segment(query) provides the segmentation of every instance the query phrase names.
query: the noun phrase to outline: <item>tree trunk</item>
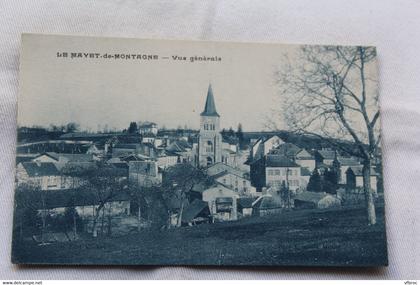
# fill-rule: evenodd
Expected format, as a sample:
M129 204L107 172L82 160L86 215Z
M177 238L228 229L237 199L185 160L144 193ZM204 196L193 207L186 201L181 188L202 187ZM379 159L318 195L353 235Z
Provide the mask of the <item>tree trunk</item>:
M184 201L182 201L180 210L178 218L177 227L181 227L182 223L182 218L184 207Z
M73 227L74 235L74 239L76 239L77 233L77 228L76 213L77 213L75 208L73 215Z
M141 208L140 203L139 201L138 210L138 230L140 233L141 229Z
M372 225L376 224L376 218L375 207L373 199L373 197L370 185L370 178L371 172L370 165L371 167L370 160L366 159L363 163L363 186L364 190L366 207L367 211L368 225Z

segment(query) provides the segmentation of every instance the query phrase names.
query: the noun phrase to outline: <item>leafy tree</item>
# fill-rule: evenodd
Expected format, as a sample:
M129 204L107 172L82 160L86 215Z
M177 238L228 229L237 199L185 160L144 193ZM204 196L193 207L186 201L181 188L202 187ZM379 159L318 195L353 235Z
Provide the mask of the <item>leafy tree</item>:
M336 194L338 187L338 176L337 172L333 169L328 169L324 174L324 178L322 187L324 192L331 194Z
M128 129L128 133L130 134L134 134L138 132L138 127L136 122L130 122L129 128Z
M323 191L322 186L321 177L317 169L314 169L314 170L309 180L307 187L307 191L316 192L321 192Z
M242 124L240 123L238 124L238 128L236 134L236 135L238 139L240 149L243 149L245 144L243 131L242 128Z
M66 132L69 133L77 132L79 130L80 126L80 125L74 122L71 122L66 125Z

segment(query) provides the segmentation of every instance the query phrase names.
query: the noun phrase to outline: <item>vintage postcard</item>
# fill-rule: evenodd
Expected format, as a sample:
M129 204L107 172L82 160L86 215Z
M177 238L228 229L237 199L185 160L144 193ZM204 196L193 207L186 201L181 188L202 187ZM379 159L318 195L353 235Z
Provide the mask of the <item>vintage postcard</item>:
M11 262L21 264L205 265L310 266L384 266L388 265L384 213L384 204L376 48L369 46L323 46L127 39L24 34L22 40L17 140L15 205Z

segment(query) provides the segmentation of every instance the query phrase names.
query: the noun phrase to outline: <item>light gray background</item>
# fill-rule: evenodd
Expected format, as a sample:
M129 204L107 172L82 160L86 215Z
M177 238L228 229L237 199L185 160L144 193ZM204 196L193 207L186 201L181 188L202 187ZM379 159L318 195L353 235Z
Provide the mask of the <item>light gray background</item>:
M419 278L419 229L417 223L419 214L420 156L420 59L420 1L351 0L281 1L133 1L102 1L82 0L48 1L31 0L25 1L0 0L0 189L1 193L0 202L0 279L103 279L183 278L232 279L300 279L304 278L317 279L412 279ZM323 44L350 44L377 45L379 54L381 103L384 140L383 139L387 229L390 266L383 269L367 269L283 268L269 269L247 268L149 267L18 267L10 264L10 253L14 172L14 158L20 36L21 32L56 33L83 35L181 39Z

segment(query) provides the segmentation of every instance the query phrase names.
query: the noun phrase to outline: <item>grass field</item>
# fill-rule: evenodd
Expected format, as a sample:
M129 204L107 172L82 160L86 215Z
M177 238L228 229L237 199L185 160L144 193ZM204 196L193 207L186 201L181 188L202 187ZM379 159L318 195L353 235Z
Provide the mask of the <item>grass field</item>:
M90 239L41 246L31 243L26 243L13 246L13 262L18 263L59 264L133 264L156 265L257 265L268 266L272 265L363 266L387 265L387 254L383 207L377 207L378 224L367 227L363 209L347 209L323 211L319 210L296 211L264 217L253 217L233 222L156 231L148 231L117 237Z

